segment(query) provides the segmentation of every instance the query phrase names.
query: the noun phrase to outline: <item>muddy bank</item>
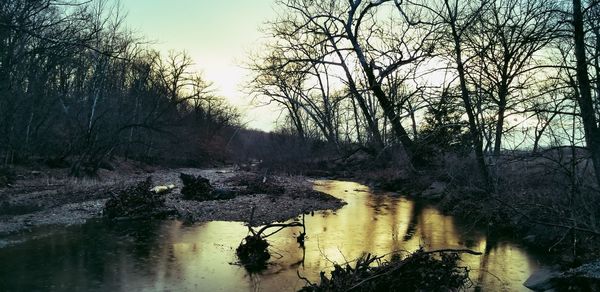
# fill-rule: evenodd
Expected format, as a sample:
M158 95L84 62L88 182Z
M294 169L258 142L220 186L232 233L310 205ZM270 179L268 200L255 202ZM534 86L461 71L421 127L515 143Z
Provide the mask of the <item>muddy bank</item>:
M234 221L248 221L251 208L255 208L253 222L257 225L290 219L304 212L328 209L336 209L342 206L343 202L328 195L313 191L311 182L301 176L269 176L269 180L285 187L285 192L281 194L254 193L246 191L230 200L204 201L184 200L180 191L183 186L179 177L180 173L199 175L209 179L211 184L217 188L236 190L240 189L238 177L258 176L252 173L227 169L210 169L206 170L185 168L187 169L167 169L157 170L150 173L141 172L125 174L109 172L95 179L75 180L77 179L50 177L45 174L36 173L17 180L12 187L0 189L0 236L21 232L43 225L64 225L81 224L92 218L100 218L106 201L115 193L144 179L151 176L155 185L175 184L175 188L166 197L166 206L174 210L187 221L197 222L217 220Z

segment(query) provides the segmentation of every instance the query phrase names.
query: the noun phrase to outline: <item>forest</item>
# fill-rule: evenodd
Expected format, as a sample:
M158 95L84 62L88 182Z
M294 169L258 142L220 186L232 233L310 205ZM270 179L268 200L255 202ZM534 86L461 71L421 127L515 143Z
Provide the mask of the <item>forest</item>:
M471 290L598 291L600 282L600 2L593 0L271 0L274 14L258 28L264 40L247 52L241 65L248 77L239 86L247 103L278 120L271 131L249 127L245 111L223 96L189 53L175 46L166 52L127 26L128 16L117 0L9 0L0 2L0 260L21 267L15 271L0 267L0 290L144 290L185 290L196 285L229 291L454 291ZM69 253L69 263L37 267L43 255L25 256L52 250L50 263ZM225 246L209 255L196 251L196 246L215 246L222 241ZM98 267L125 269L129 278L98 271ZM127 242L98 247L95 241ZM130 264L102 257L110 253Z

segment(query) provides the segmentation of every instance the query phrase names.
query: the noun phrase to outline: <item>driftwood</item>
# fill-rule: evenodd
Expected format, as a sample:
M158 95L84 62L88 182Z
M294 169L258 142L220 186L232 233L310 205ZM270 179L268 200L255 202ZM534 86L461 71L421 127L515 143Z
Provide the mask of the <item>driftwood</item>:
M381 257L377 257L369 254L358 259L353 268L349 263L344 267L336 264L329 278L322 271L320 283L316 285L298 274L307 284L301 291L436 291L451 291L465 288L469 284L468 269L457 265L460 253L467 253L477 255L482 253L464 249L449 249L430 251L419 250L402 259L396 254L389 262L383 262Z
M198 200L206 200L211 198L211 195L214 190L208 179L204 178L200 176L195 177L191 175L183 173L180 173L180 179L182 180L183 184L181 191L182 194L185 199Z
M230 199L235 197L235 193L229 190L217 189L212 186L207 178L200 176L195 177L192 175L181 173L180 177L183 183L183 186L181 190L184 199L191 200L203 201L210 200L225 200Z
M297 240L303 249L304 239L306 234L304 216L302 222L280 223L274 223L268 224L262 227L257 231L252 227L252 223L255 209L254 206L251 210L251 216L247 225L249 233L242 241L235 251L241 264L250 272L256 272L265 269L270 258L270 254L268 250L269 243L267 242L266 238L273 235L286 228L297 227L303 227L303 232L299 235ZM275 231L268 233L265 232L276 227Z

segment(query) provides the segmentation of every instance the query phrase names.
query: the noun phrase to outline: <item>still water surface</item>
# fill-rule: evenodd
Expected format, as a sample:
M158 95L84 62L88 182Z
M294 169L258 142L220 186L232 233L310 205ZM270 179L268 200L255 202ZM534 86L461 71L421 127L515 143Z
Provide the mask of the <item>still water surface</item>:
M386 194L373 194L369 188L358 183L326 180L316 182L314 188L342 199L349 204L336 211L315 212L314 216L306 216L307 238L304 250L299 248L295 237L301 229L287 229L269 238L272 255L270 268L261 274L249 275L242 267L235 265L235 249L247 232L247 228L239 222L208 222L189 226L177 221L122 223L108 225L100 222L94 222L0 249L0 291L255 291L296 291L304 285L304 281L299 279L297 272L313 281L317 281L321 270L331 270L334 263L344 263L368 252L382 256L393 251L413 251L422 246L426 249L455 248L468 248L483 252L482 256L463 255L463 263L471 268L471 280L486 291L515 291L528 290L521 284L539 265L536 258L517 245L506 241L487 242L484 232L469 224L462 224L432 208L402 197Z

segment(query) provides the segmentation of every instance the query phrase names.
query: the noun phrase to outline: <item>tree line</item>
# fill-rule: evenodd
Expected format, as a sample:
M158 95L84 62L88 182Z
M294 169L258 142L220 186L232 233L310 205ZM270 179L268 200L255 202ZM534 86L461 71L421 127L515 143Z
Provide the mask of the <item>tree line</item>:
M215 94L211 83L192 70L193 61L185 52L171 52L167 55L162 55L124 27L124 16L118 6L104 0L85 1L53 0L12 0L0 2L0 162L4 165L40 161L56 166L69 167L74 175L93 173L107 160L116 156L140 159L199 160L218 157L239 123L239 113L222 98Z
M600 6L597 1L513 0L383 0L373 1L351 0L278 0L279 17L266 25L266 31L271 38L263 50L255 55L249 66L255 74L251 84L255 99L260 102L277 103L286 113L286 122L283 127L302 139L322 139L337 148L359 144L378 154L398 145L410 164L417 166L428 163L424 159L439 151L458 150L473 154L482 178L491 186L490 162L505 150L526 149L536 153L546 148L569 144L586 148L593 162L597 181L600 185Z

